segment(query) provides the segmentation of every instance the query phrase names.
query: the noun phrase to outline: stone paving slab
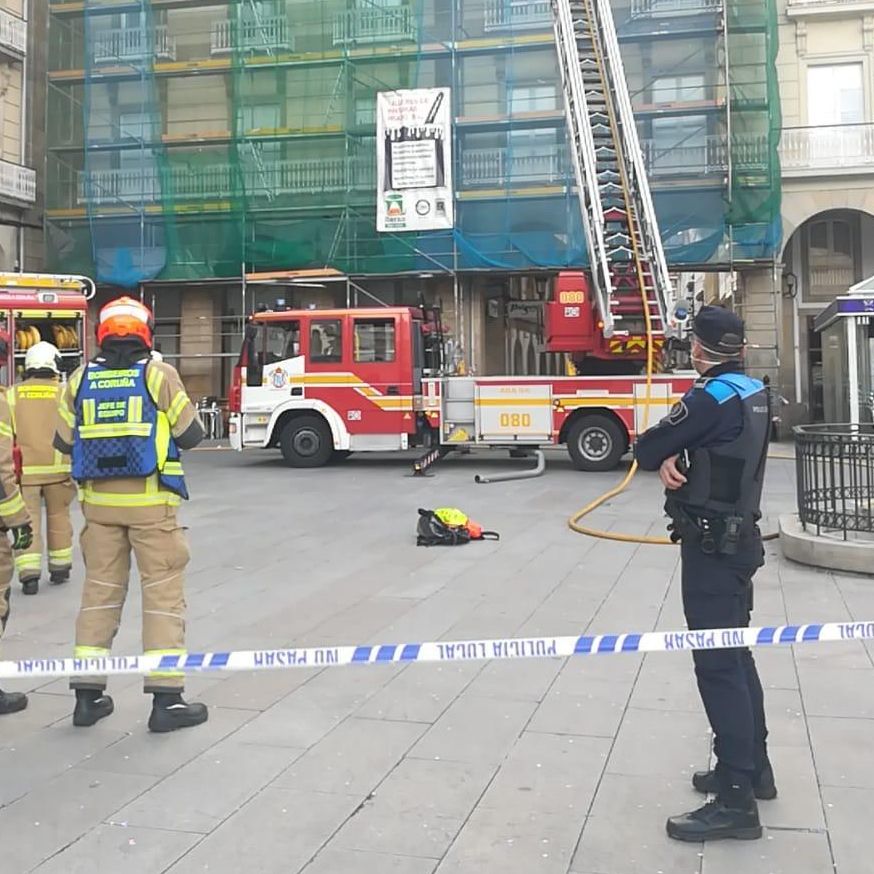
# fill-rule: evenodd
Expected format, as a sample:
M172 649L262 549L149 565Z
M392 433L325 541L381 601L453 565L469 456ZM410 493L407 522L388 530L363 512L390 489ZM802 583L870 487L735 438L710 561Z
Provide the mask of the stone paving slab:
M120 871L136 874L435 874L517 874L870 874L874 843L868 815L873 807L874 646L855 642L758 651L780 798L759 805L767 836L761 842L682 846L665 838L664 819L701 803L688 782L692 770L707 764L711 748L688 654L602 656L562 660L414 665L191 676L187 694L212 706L208 725L170 736L152 737L145 729L149 703L136 677L112 680L117 713L89 731L73 730L67 681L22 680L7 685L33 692L30 709L0 723L0 836L3 874ZM544 478L478 487L472 473L514 466L495 456L446 461L429 480L408 479L397 458L355 458L319 471L288 471L271 455L210 452L187 456L194 499L182 512L191 536L193 559L189 575L189 646L194 649L420 641L468 637L597 633L682 628L677 549L592 540L569 532L566 517L616 482L617 474L579 475L556 453ZM766 565L757 576L755 624L872 618L874 612L872 580L792 565L769 543ZM36 599L15 595L2 657L69 654L82 580L79 566L69 586L45 588ZM502 541L441 550L418 550L411 542L418 506L457 505L502 535ZM664 524L657 478L642 474L627 493L609 502L594 520L603 529L661 534ZM794 505L793 464L770 463L765 524ZM139 650L140 607L135 573L116 651Z

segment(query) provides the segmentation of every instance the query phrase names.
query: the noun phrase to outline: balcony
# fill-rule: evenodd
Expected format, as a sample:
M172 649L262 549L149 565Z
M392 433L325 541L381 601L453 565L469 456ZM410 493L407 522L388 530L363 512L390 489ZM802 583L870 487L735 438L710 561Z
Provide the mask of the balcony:
M632 0L631 9L631 18L665 18L700 15L700 14L720 12L723 7L723 0Z
M213 25L211 33L211 55L228 54L238 50L246 52L269 54L278 51L286 51L290 52L294 50L294 39L289 33L288 19L284 17L273 16L244 21L239 24L235 21L228 20L220 21Z
M725 136L712 135L701 138L699 142L684 144L678 144L668 147L653 140L641 140L641 147L648 175L655 179L667 176L710 176L716 173L723 174L728 170L728 146Z
M554 144L550 146L543 146L539 154L526 153L521 149L502 147L487 149L466 149L461 157L461 184L466 187L497 186L524 184L553 185L566 183L572 171L565 145Z
M824 17L840 17L874 12L874 0L788 0L786 13L789 18L813 17L817 16Z
M342 158L265 161L259 167L248 163L242 168L246 196L270 199L284 195L316 194L354 189L375 189L376 184L374 159L368 157L349 160ZM101 170L78 174L77 204L95 206L115 204L157 202L162 196L161 175L154 166L126 169ZM238 183L235 166L229 164L215 164L197 168L178 166L170 168L167 195L182 201L218 200L233 197Z
M0 199L7 199L26 204L33 204L36 199L36 170L6 161L0 161Z
M359 45L394 44L400 42L415 42L417 38L417 29L413 13L410 7L366 8L339 13L334 19L333 34L333 45L352 47Z
M550 0L487 0L484 12L484 31L489 32L511 30L543 30L552 26L553 19Z
M154 59L171 61L176 59L176 44L174 39L170 37L166 26L160 25L154 28L154 41L150 40L147 31L131 28L117 28L102 30L94 34L92 41L92 55L94 64L113 64L135 62L146 62Z
M796 128L784 128L780 152L783 176L799 176L813 173L842 175L874 172L874 123Z
M4 10L0 10L0 48L11 52L17 57L25 55L27 50L27 23L23 20Z

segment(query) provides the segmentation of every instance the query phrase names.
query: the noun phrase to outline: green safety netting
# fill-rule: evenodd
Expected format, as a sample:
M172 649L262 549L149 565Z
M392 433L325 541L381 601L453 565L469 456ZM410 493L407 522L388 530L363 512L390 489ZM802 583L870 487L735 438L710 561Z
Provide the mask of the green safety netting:
M146 280L241 276L241 271L331 267L356 275L473 270L520 270L584 265L586 257L567 143L548 0L226 0L218 17L216 3L180 7L143 0L84 0L84 12L53 15L50 34L53 71L49 98L48 247L58 269L95 273L100 281L130 288ZM780 243L779 105L775 64L777 32L773 0L613 0L614 12L665 247L671 266L728 267L732 262L772 258ZM377 91L433 86L453 87L456 228L445 232L381 234L375 230L375 102Z

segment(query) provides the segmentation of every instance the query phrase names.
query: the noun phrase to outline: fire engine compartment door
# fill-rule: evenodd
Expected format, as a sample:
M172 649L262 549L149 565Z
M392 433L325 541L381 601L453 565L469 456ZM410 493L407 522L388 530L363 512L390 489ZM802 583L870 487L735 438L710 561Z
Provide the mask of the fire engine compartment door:
M670 382L652 382L649 404L647 404L647 387L645 382L635 383L634 388L635 415L634 419L635 431L639 435L648 428L656 424L669 414L672 406Z
M553 418L551 386L547 384L483 383L477 385L476 398L476 428L479 441L484 443L501 444L521 443L536 444L552 443Z

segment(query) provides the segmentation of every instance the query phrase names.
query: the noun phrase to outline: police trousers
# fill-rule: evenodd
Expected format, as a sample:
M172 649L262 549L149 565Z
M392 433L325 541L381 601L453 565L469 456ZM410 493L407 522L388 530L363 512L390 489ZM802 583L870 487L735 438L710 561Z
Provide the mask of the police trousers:
M125 523L125 509L119 509L117 524L90 520L86 503L83 508L87 521L80 538L86 573L81 607L76 626L76 656L80 658L108 655L118 630L127 593L131 566L131 551L135 555L142 588L142 640L145 654L184 654L185 626L184 572L190 556L184 529L178 524L175 509L168 507L159 520ZM169 671L150 674L145 679L145 692L180 691L184 688L184 675L180 672ZM103 689L106 685L106 677L75 677L70 684L73 689Z
M767 762L767 728L765 719L763 691L753 656L748 648L695 651L693 656L698 689L715 738L714 749L717 761L717 772L721 778L748 788ZM753 575L763 563L763 552L760 538L756 536L744 540L736 555L704 554L696 543L684 540L681 546L683 605L688 628L692 630L749 626L753 602Z
M48 567L50 572L68 570L72 567L72 542L73 532L70 514L70 506L78 491L71 478L61 482L41 485L22 485L21 490L31 521L33 532L33 542L27 550L15 553L15 566L21 582L41 577L43 554L42 519L42 506L44 501L46 513L46 536L48 551Z

